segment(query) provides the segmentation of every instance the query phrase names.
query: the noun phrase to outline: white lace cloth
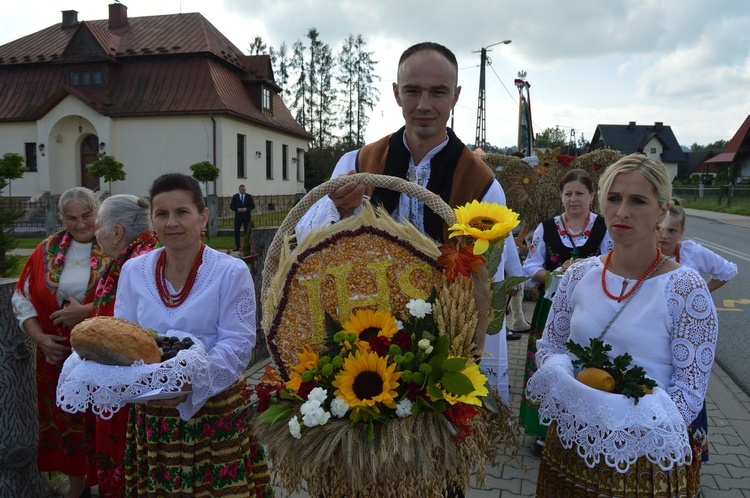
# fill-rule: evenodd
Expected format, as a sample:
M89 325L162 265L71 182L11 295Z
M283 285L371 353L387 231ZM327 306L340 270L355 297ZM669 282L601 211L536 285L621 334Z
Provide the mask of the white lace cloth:
M692 455L684 421L672 400L664 390L657 387L652 394L641 397L637 406L633 399L589 387L574 378L572 361L565 355L556 355L537 371L528 382L527 390L531 400L541 403L539 410L540 420L548 426L553 419L557 422L557 434L562 445L569 450L575 443L579 455L591 469L602 461L619 472L625 473L638 458L643 456L666 471L676 465L680 466L691 463Z
M95 414L104 419L108 419L130 401L139 396L152 391L180 392L185 384L192 384L192 379L207 375L209 364L203 343L192 335L178 330L169 330L165 335L181 338L190 337L195 343L189 349L180 351L175 357L158 364L145 364L141 361L135 363L131 366L114 366L83 359L74 351L64 363L57 387L57 405L66 412L73 413L86 411L90 408Z

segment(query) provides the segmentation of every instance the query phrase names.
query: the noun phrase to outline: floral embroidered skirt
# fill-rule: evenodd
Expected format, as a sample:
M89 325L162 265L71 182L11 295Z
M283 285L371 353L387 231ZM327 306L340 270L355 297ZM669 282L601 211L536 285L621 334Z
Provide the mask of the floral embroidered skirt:
M182 420L175 408L141 405L137 406L129 421L125 459L127 496L135 497L148 496L193 497L272 497L273 491L263 449L257 444L250 423L249 393L243 379L208 401L200 411L189 420Z
M552 422L547 433L537 481L536 496L547 498L567 498L571 497L602 498L607 497L630 498L694 498L699 495L700 487L699 454L694 454L692 463L688 466L675 467L669 471L664 471L643 457L637 460L626 473L621 473L602 463L590 469L578 454L576 444L570 449L564 449L556 433L557 423Z
M526 386L530 378L537 370L537 366L535 356L537 351L536 342L541 338L552 303L552 301L544 297L544 292L541 290L533 312L531 328L529 333L526 358L525 363L522 396L520 404L519 423L525 429L525 433L532 436L540 438L544 438L547 431L547 427L541 424L539 420L538 403L534 403L530 400L526 398Z
M125 450L126 436L129 412L136 409L136 405L130 405L123 408L113 414L112 418L107 420L96 417L96 454L95 459L97 467L97 476L100 498L121 498L125 496L125 468L123 462Z

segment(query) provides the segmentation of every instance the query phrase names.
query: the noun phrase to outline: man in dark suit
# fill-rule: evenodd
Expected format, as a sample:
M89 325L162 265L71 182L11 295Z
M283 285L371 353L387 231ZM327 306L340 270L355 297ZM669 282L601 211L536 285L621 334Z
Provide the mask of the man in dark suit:
M230 209L235 212L234 223L235 251L240 251L240 228L242 225L243 231L243 236L247 231L251 218L251 212L255 207L254 201L251 195L246 193L246 189L244 185L239 185L239 192L233 195L230 205Z

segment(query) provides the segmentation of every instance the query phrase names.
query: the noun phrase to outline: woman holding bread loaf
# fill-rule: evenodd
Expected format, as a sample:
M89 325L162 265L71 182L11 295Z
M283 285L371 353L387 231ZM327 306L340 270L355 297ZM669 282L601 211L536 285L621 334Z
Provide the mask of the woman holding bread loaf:
M96 220L96 239L101 249L111 260L102 273L95 292L93 316L113 316L117 285L123 264L130 259L153 250L158 243L152 227L148 200L132 195L123 195L110 196L101 203ZM95 459L99 492L99 496L103 498L125 497L125 468L123 463L129 410L123 409L118 411L108 420L96 417L96 448Z
M585 259L571 265L562 278L536 356L539 368L529 382L528 395L540 402L540 419L551 420L539 469L537 496L695 497L700 494L699 453L691 444L688 427L702 407L714 358L718 318L705 281L698 273L662 255L654 243L655 234L668 211L672 180L664 164L641 154L630 154L608 167L599 180L600 204L614 247L608 254ZM602 355L617 366L616 356L631 355L628 367L640 366L657 387L646 390L641 376L619 394L593 389L572 376L582 367L573 364L594 352L600 364ZM620 365L615 372L618 376L624 369Z
M273 495L262 451L254 441L249 423L249 396L243 374L250 360L255 341L256 305L254 287L247 265L241 260L207 247L202 243L201 234L209 218L199 183L193 178L184 174L172 173L157 177L150 189L152 222L163 247L124 263L118 284L115 316L135 322L162 335L170 335L169 331L186 331L202 342L207 352L207 365L196 373L182 395L174 399L155 401L137 405L129 420L125 461L128 496L175 495L197 497L226 496L249 497Z
M106 259L95 240L95 223L99 202L91 190L77 186L61 194L58 206L64 229L51 235L40 243L29 257L18 281L13 298L14 310L21 326L36 344L36 373L39 415L39 441L38 460L39 470L43 472L59 471L69 476L70 486L65 498L78 498L87 487L96 483L96 474L92 459L94 440L94 416L90 413L69 414L56 406L56 389L62 365L71 352L69 341L71 328L92 315L94 291Z

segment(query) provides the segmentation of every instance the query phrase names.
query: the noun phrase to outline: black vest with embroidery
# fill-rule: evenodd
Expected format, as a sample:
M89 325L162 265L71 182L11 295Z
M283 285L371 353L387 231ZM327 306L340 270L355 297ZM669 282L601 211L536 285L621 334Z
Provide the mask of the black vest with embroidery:
M439 195L446 203L450 202L454 174L460 157L466 147L456 136L451 129L447 129L448 143L430 161L431 173L426 188L432 192ZM411 155L404 143L403 139L404 127L390 137L384 170L382 174L406 179ZM443 242L443 219L425 205L423 225L425 233L439 242ZM388 212L392 212L398 207L400 192L381 188L376 188L373 193L371 200L374 203L380 203Z
M555 270L571 257L573 249L563 244L561 237L557 229L554 218L542 222L543 230L544 234L543 237L546 247L545 261L544 265L546 270L551 271ZM581 246L576 248L578 258L584 258L601 254L601 244L606 234L606 225L602 216L597 215L592 226L591 233L585 243Z

